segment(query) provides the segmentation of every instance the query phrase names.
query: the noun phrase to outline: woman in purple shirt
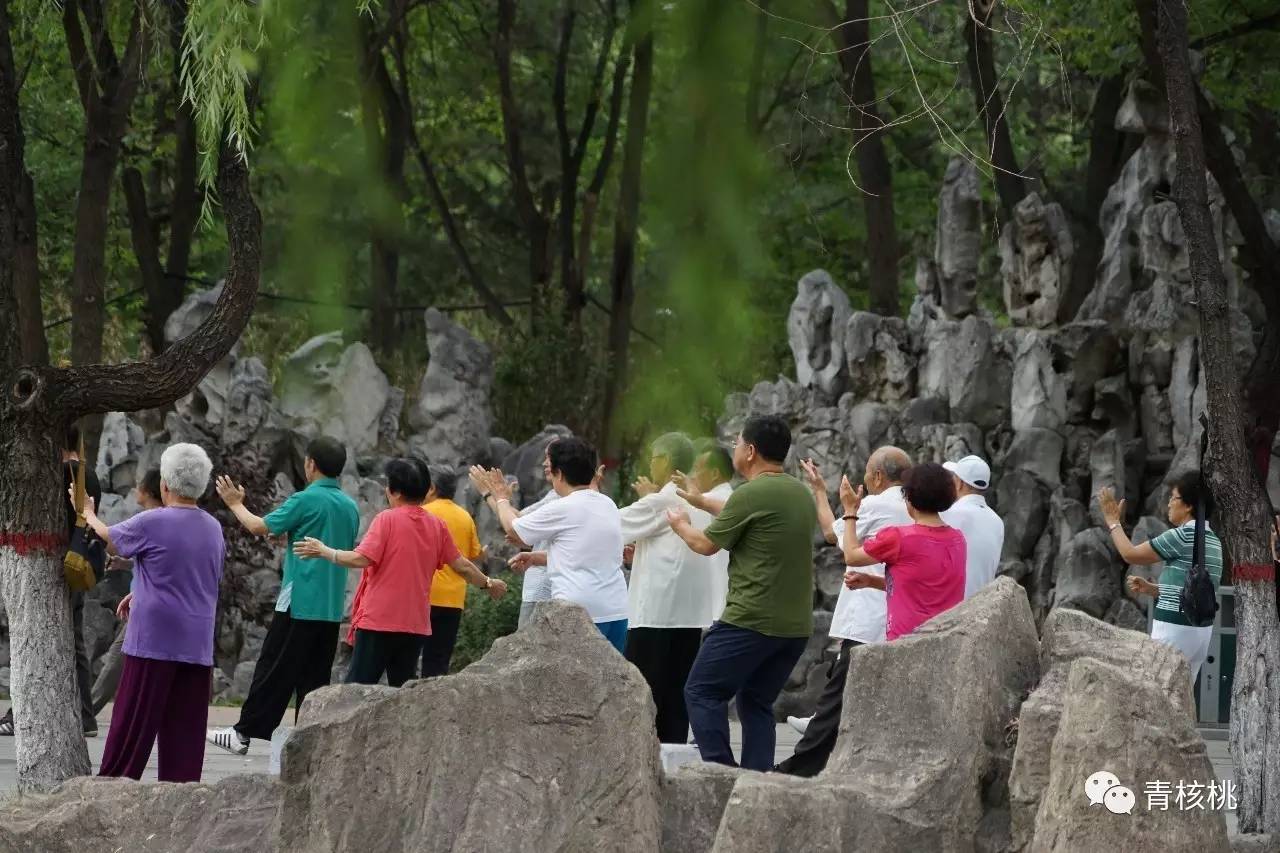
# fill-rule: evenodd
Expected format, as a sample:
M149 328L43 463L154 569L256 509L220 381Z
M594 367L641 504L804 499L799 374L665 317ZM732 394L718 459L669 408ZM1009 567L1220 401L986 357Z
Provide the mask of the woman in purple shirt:
M117 614L127 620L122 673L99 775L140 779L154 744L159 747L158 772L159 781L200 781L213 660L214 620L226 548L220 523L196 505L208 486L212 465L204 449L192 444L175 444L160 457L162 507L147 511L109 528L97 518L90 501L85 510L86 520L112 553L135 560L133 589L122 601Z

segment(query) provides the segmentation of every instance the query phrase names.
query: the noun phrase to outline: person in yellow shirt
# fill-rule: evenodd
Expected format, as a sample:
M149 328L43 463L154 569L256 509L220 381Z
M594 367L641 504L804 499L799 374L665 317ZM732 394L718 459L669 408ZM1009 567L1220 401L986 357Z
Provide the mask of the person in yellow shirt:
M422 654L421 677L443 676L448 673L466 599L466 581L447 565L441 565L434 576L430 593L430 615L431 633L426 639ZM466 510L454 502L458 478L455 469L441 466L430 466L432 486L422 507L445 523L460 554L470 560L479 562L483 555L474 520Z

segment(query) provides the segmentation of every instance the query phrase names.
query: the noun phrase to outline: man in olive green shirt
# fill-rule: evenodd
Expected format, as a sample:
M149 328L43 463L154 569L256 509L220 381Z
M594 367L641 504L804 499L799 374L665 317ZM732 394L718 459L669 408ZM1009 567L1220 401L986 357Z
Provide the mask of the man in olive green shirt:
M354 501L342 491L337 480L346 464L346 448L334 438L320 436L309 443L304 464L308 485L263 518L255 515L244 506L245 490L225 476L219 476L216 485L220 496L247 532L259 535L289 537L284 557L281 590L237 725L207 731L207 741L236 754L246 754L251 737L268 740L282 720L291 699L295 702L295 718L307 693L330 683L340 624L344 617L347 570L325 561L300 559L293 553L292 543L311 536L342 550L353 549L359 526L359 511Z
M673 529L695 552L710 555L724 549L729 552L729 589L723 616L708 631L687 680L684 695L694 736L704 761L736 765L729 740L727 702L735 696L743 734L741 767L769 771L774 765L775 731L772 707L812 634L813 561L811 544L818 517L807 487L781 470L792 441L788 424L774 415L749 418L737 439L733 455L735 469L749 482L735 490L715 520L702 532L692 526L686 513L673 511L667 514Z

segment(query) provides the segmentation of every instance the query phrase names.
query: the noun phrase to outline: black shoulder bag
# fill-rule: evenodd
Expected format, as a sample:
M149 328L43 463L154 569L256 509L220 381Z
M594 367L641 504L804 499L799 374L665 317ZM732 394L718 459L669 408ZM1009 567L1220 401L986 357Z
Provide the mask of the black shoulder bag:
M1185 577L1183 586L1180 592L1180 609L1192 626L1199 627L1211 626L1214 622L1218 608L1217 595L1212 578L1205 566L1205 501L1200 499L1195 508L1195 521L1192 564ZM1208 418L1202 413L1200 419L1203 430L1201 442L1199 466L1201 489L1208 488L1203 472L1208 440Z

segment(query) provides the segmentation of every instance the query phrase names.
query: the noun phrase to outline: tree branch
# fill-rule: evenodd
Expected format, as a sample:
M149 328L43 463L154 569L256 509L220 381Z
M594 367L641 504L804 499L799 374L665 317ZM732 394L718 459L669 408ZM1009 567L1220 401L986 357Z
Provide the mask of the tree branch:
M394 46L392 52L395 61L403 98L408 141L426 181L429 195L433 205L441 219L447 240L465 276L484 304L488 315L505 327L513 327L514 321L495 292L490 288L476 267L462 239L461 232L449 206L434 166L417 133L408 86L409 77L403 49Z
M225 147L221 155L216 185L226 225L229 251L228 271L222 291L210 316L193 332L160 355L142 363L88 366L41 370L51 399L48 405L72 418L111 411L133 411L166 405L189 391L216 363L226 356L251 317L258 292L261 256L261 216L250 191L248 167L242 158L233 150Z
M98 94L94 77L93 67L88 52L76 5L72 0L67 0L63 4L62 20L70 61L82 108L87 112L92 98Z
M1200 50L1245 35L1264 30L1272 30L1280 28L1280 11L1259 18L1250 19L1220 31L1203 36L1191 42L1189 46L1191 50Z
M112 82L118 79L120 69L103 10L101 0L79 0L89 32L89 36L96 64L96 76L103 84L103 90L108 93ZM135 8L135 21L137 11Z
M611 55L617 27L616 0L610 0L609 7L605 12L608 21L605 36L593 72L589 98L573 150L572 159L579 166L585 157L586 148L593 130L600 109L604 73Z

